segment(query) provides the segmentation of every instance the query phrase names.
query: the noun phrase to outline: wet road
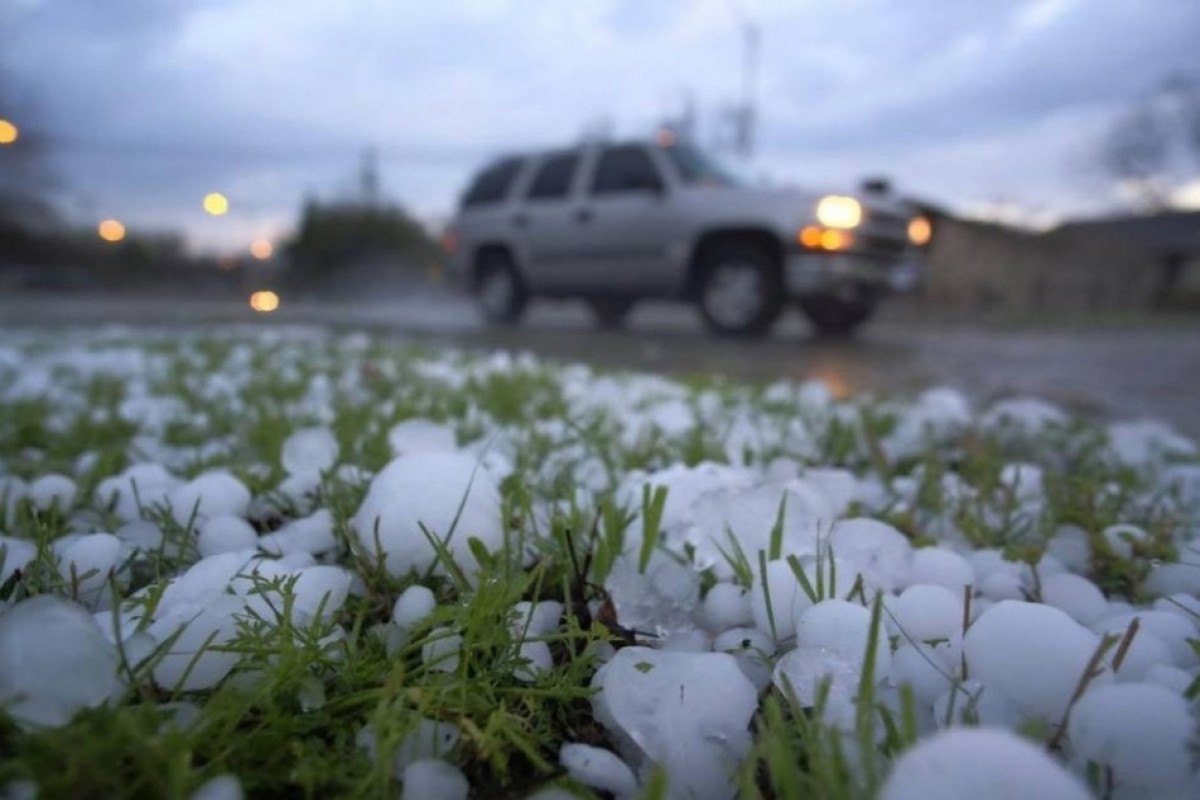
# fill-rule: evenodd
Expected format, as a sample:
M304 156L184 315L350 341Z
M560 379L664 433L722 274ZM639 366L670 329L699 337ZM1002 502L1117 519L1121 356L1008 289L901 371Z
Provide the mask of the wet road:
M1169 421L1191 436L1200 437L1200 319L1193 324L1154 324L1137 328L1045 326L1001 329L924 316L896 304L851 341L833 342L815 339L797 313L784 318L773 337L757 341L723 340L706 335L691 308L649 304L635 310L626 329L613 332L595 331L584 308L571 304L535 305L520 328L499 330L483 327L466 299L435 293L393 301L287 302L274 315L260 315L233 301L121 298L0 297L0 336L6 327L55 327L117 323L152 327L177 326L311 324L340 328L365 328L382 334L468 347L527 350L548 358L583 361L603 366L661 371L675 374L714 373L754 380L820 378L839 394L869 392L906 393L937 384L959 387L981 405L1003 396L1029 394L1056 402L1076 413L1099 419L1154 417Z

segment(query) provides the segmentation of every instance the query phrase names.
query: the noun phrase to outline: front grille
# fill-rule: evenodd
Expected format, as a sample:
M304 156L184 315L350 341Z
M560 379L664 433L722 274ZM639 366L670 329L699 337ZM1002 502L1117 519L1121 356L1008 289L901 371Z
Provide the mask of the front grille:
M875 234L860 234L856 237L857 245L854 249L868 254L883 257L901 257L907 249L908 245L907 239Z

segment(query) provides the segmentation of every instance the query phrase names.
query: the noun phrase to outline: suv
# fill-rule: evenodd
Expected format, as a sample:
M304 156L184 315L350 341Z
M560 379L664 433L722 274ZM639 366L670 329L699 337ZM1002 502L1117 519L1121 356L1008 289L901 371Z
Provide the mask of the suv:
M820 333L847 335L869 318L882 295L912 288L920 273L920 248L929 240L929 220L913 216L902 202L881 193L863 200L843 195L816 195L799 190L750 187L731 176L691 145L664 139L658 142L595 143L495 161L478 173L461 199L460 209L445 238L451 277L475 294L485 319L496 324L515 324L532 297L586 299L601 325L617 325L640 298L672 298L696 303L709 328L724 335L760 335L770 331L788 300L794 300Z

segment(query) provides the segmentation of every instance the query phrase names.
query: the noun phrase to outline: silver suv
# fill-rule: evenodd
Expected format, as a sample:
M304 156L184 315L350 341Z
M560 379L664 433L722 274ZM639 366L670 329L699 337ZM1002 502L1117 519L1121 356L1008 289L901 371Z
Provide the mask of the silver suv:
M790 299L795 301L820 333L848 334L869 318L882 295L911 288L919 277L922 246L929 240L929 222L886 193L865 193L860 197L814 194L799 190L752 187L731 176L692 145L668 141L599 143L497 160L480 171L467 190L445 239L453 278L476 295L485 319L496 324L515 324L531 298L585 298L602 325L618 325L639 299L666 298L695 302L709 328L724 335L761 335L769 331Z

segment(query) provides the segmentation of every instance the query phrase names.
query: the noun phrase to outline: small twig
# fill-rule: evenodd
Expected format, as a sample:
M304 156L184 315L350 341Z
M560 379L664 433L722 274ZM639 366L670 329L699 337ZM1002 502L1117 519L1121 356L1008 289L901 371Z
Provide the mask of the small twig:
M1113 659L1112 664L1112 668L1114 673L1118 672L1129 649L1136 635L1140 628L1140 618L1134 617L1121 640Z
M1079 679L1061 719L1057 729L1046 745L1048 750L1054 752L1060 749L1062 740L1065 736L1072 708L1082 696L1093 679L1104 671L1100 666L1105 655L1120 639L1114 635L1105 635L1097 646Z

